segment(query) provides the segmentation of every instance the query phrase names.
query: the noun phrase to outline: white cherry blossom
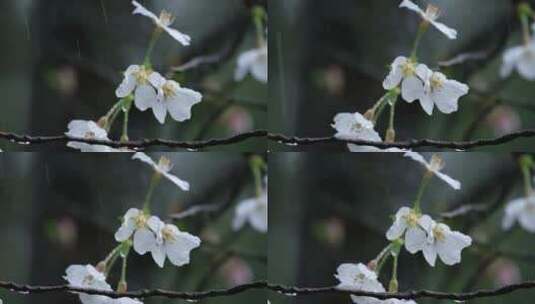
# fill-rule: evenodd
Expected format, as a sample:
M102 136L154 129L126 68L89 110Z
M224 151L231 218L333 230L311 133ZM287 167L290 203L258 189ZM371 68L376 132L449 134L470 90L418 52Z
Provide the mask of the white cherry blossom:
M134 104L140 111L144 111L151 107L157 100L156 84L151 82L162 77L160 74L142 65L130 65L124 73L124 78L122 82L117 88L115 93L118 98L124 98L133 93L134 95Z
M129 239L133 236L133 245L134 249L137 253L142 255L149 251L153 247L155 246L155 234L149 227L148 223L150 216L141 210L134 208L130 208L127 212L124 217L122 225L115 234L116 241L123 242Z
M535 40L531 39L533 40L524 45L518 46L513 47L506 50L503 55L503 62L500 71L500 76L504 78L510 76L514 69L524 78L528 80L535 80Z
M108 135L106 131L93 121L81 120L72 120L68 125L68 131L64 134L70 137L84 139L89 139L102 140L109 141ZM80 142L71 141L67 143L68 147L81 150L83 152L116 152L120 150L103 145L91 144Z
M372 122L365 118L362 114L357 112L353 113L340 113L335 116L334 122L331 126L337 131L335 137L342 140L362 140L374 142L382 142L382 139L378 133L374 130L374 126ZM402 150L397 148L381 149L371 146L361 146L353 144L348 144L347 147L352 152L402 152Z
M472 239L466 235L456 231L451 231L450 227L442 223L433 222L430 230L427 236L423 235L417 235L411 242L411 246L414 251L423 251L424 257L429 264L434 267L438 255L445 265L453 265L461 262L461 251L472 244Z
M159 267L163 267L167 256L171 263L177 266L182 266L188 264L190 261L190 252L194 249L200 246L201 240L197 237L188 233L180 231L175 225L163 223L157 216L152 216L148 221L148 225L154 234L146 235L147 239L142 243L147 246L141 249L146 252L150 251L154 260Z
M132 4L136 7L132 14L139 14L147 17L153 20L156 25L163 30L180 43L185 46L190 45L191 41L191 37L169 26L174 22L173 16L165 10L161 12L160 16L156 16L155 14L151 12L136 1L132 1Z
M427 162L422 155L416 152L409 151L404 154L405 157L408 157L422 164L427 170L435 175L444 181L454 189L456 190L460 190L461 186L460 182L441 172L440 172L444 167L444 161L437 154L433 154L432 158L431 158L430 162Z
M399 86L401 87L401 97L410 104L424 95L424 83L422 79L421 80L416 72L417 68L430 70L429 68L423 64L419 64L404 56L398 56L393 62L390 67L390 71L389 73L383 82L383 88L386 90L391 90Z
M234 220L233 218L232 226L234 230L238 230L242 228L247 222L251 225L251 227L260 232L265 233L268 231L268 195L265 189L260 196L244 200L239 203L235 210Z
M505 209L505 215L502 222L502 227L507 230L510 229L517 221L521 227L528 231L528 232L535 233L535 196L532 195L530 196L516 199L508 203Z
M430 233L433 222L432 218L427 215L423 215L408 207L402 207L397 211L393 225L388 230L386 234L386 238L391 241L401 238L405 235L404 241L405 247L409 252L413 254L417 252L419 248L414 246L421 238L425 238Z
M146 103L141 105L144 109L151 108L157 120L162 124L164 124L167 113L175 120L181 122L191 119L191 108L202 100L202 94L196 91L186 88L181 87L179 83L173 80L168 80L158 74L153 74L149 77L151 82L157 90L157 98L153 99L152 103Z
M106 291L112 291L111 286L106 281L105 275L97 270L96 268L91 265L71 265L66 270L66 274L63 278L68 282L71 287L96 289ZM98 304L109 303L110 298L100 295L91 295L80 293L79 295L80 299L83 304Z
M163 176L185 191L189 191L190 186L189 183L181 179L176 176L169 173L172 170L173 166L168 158L164 157L161 157L158 163L154 162L149 156L142 152L137 152L133 155L132 159L136 159L148 164L152 167L155 171Z
M244 79L247 74L249 73L257 80L264 83L268 83L268 49L266 44L264 46L254 49L245 52L240 55L238 59L234 77L236 81L240 81Z
M383 286L378 280L377 274L373 271L369 269L366 265L361 263L357 264L341 264L337 269L337 274L334 275L340 282L337 288L343 290L359 290L373 292L385 292L385 288ZM351 295L351 298L354 303L363 304L376 304L385 303L385 301L371 297L364 297Z
M468 94L469 88L467 85L454 80L447 79L445 75L439 72L433 71L428 68L424 65L419 65L416 69L416 73L423 82L424 84L424 93L418 98L422 107L427 114L431 116L435 104L441 113L449 114L458 110L458 102L459 98L467 94Z
M442 23L436 21L440 16L440 9L433 5L428 5L425 11L424 11L414 3L409 0L403 0L399 7L406 8L415 12L419 14L424 20L432 25L450 39L457 39L457 31L449 27Z

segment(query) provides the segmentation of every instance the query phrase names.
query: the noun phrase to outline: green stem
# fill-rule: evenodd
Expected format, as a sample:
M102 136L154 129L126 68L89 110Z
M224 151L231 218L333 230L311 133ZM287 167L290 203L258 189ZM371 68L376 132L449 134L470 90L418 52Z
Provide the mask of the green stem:
M533 162L530 156L528 155L523 155L519 160L520 166L522 171L524 184L524 188L526 197L530 196L533 194L533 190L531 174L531 168L533 164Z
M253 21L255 25L256 30L257 42L258 47L262 47L266 44L264 32L264 20L266 16L266 14L264 10L261 6L255 6L252 13L253 17Z
M148 214L150 214L150 207L152 195L155 189L159 182L161 177L160 173L156 172L155 171L153 175L151 178L150 185L149 183L149 188L146 195L143 206L143 211Z
M426 21L422 21L419 26L418 30L413 46L410 57L411 61L416 62L417 62L417 52L422 38L429 26L429 23Z
M392 258L393 258L392 269L392 273L391 280L389 286L389 292L397 292L399 288L398 289L399 286L397 278L398 258L398 254L391 254Z
M129 112L130 112L132 100L125 100L123 104L123 117L124 115L123 123L123 127L122 132L121 141L127 141L129 140L128 135Z
M127 261L130 250L130 246L129 246L124 256L122 256L122 262L121 275L120 282L125 283L126 283L127 264Z
M254 179L255 183L256 195L260 197L263 191L262 178L262 167L264 166L264 162L262 158L259 156L252 156L250 160L250 166Z
M432 174L430 171L426 171L421 181L417 194L416 198L413 205L413 209L418 213L420 213L421 209L420 208L421 200L425 191L426 188L432 176Z
M389 126L389 129L395 130L394 127L395 114L395 110L396 100L395 100L389 103L390 107Z
M111 270L115 264L119 256L119 249L112 257L110 261L107 263L105 272L104 272L107 277L108 274ZM122 245L118 246L121 247L121 246Z
M375 272L379 275L384 264L390 255L390 250L392 249L393 243L391 243L385 247L378 255L378 256L373 260L377 262L377 266Z
M162 32L162 30L160 27L156 27L151 36L150 42L144 57L144 65L149 68L153 67L152 66L151 63L151 59L152 53L157 42Z
M525 45L529 45L531 38L530 39L529 21L529 17L523 14L520 17L522 25L523 40Z

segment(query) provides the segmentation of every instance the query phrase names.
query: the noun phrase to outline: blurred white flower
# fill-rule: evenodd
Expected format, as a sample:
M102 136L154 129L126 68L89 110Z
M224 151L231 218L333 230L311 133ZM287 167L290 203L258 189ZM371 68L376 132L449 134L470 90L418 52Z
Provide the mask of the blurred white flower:
M382 139L379 134L375 131L373 123L357 112L353 113L340 113L335 116L334 120L334 124L330 125L337 131L335 137L342 140L362 140L374 142L382 142ZM397 148L381 149L371 146L361 146L353 144L348 144L347 147L352 152L402 152L402 150Z
M405 233L405 248L411 253L415 253L419 250L413 246L419 240L423 237L424 238L430 233L433 221L431 217L427 215L423 215L408 207L402 207L397 211L393 225L388 230L386 234L386 238L391 241L402 238Z
M149 156L142 152L137 152L133 155L132 159L136 159L146 163L150 165L156 172L162 175L166 178L185 191L189 191L190 186L189 183L181 179L176 176L169 173L173 166L168 158L162 156L158 163L154 162Z
M430 70L426 65L414 62L406 57L400 56L395 59L391 65L389 73L383 82L383 88L386 90L391 90L401 85L401 95L404 100L410 103L420 98L424 95L424 84L423 80L419 78L416 72L418 68Z
M531 233L535 233L535 196L532 195L530 196L516 199L508 203L505 209L505 215L503 219L502 224L503 229L507 230L511 228L517 221L524 229Z
M262 233L266 233L268 230L268 195L267 190L265 187L262 192L259 196L241 201L236 208L234 218L232 224L233 229L238 230L242 228L245 224L247 222L256 230Z
M450 185L453 189L458 190L461 188L460 182L452 178L445 174L440 172L444 167L444 161L437 154L433 154L433 155L429 163L424 159L422 155L416 152L409 151L404 154L405 157L408 157L420 163L425 166L427 170L435 175Z
M358 264L341 264L337 269L337 274L334 275L340 282L337 286L338 289L345 290L359 290L373 292L385 292L385 289L379 281L376 273L368 268L365 264L360 263ZM363 304L376 304L385 303L385 301L371 297L364 297L351 295L351 298L354 303Z
M134 104L140 111L144 111L151 107L157 100L157 95L156 86L153 82L163 76L158 73L149 69L144 66L136 65L130 65L124 73L124 78L122 82L116 90L116 96L119 98L124 98L133 93L134 93Z
M472 239L468 236L457 231L453 231L446 225L441 223L437 223L433 221L430 229L427 235L416 234L411 241L410 247L414 253L421 250L427 262L434 268L437 256L447 265L453 265L461 262L461 250L471 245ZM405 246L409 247L408 241Z
M134 208L130 208L127 212L124 217L122 225L115 234L116 241L123 242L129 239L133 236L133 245L134 249L137 253L142 255L151 250L155 245L155 236L153 231L148 226L149 215L141 210Z
M106 131L93 121L79 120L72 120L68 125L68 131L64 134L70 137L82 139L89 139L102 140L109 141L108 135ZM112 148L108 146L83 143L83 142L70 141L67 144L68 147L81 150L81 152L117 152L121 150Z
M468 94L469 88L467 85L454 80L447 79L445 75L439 72L435 72L423 65L419 65L416 69L416 73L421 80L422 78L424 85L424 94L419 97L420 103L425 112L429 115L432 115L434 104L442 113L449 114L458 110L458 99L462 96Z
M190 45L191 41L191 37L177 30L170 27L170 25L174 22L174 18L171 14L164 10L161 13L159 17L145 8L141 4L136 1L132 1L132 4L136 7L132 14L139 14L147 17L153 20L156 25L167 33L183 45L186 46Z
M63 278L68 282L70 286L78 288L85 288L96 289L106 291L112 291L111 286L106 281L105 275L97 270L96 268L91 265L71 265L66 270L66 274ZM110 298L100 295L91 295L80 293L79 295L80 299L83 304L98 304L109 303Z
M503 55L503 62L500 71L500 76L503 78L510 76L512 72L516 69L519 74L523 77L528 80L535 80L535 40L532 39L528 44L513 47L506 50Z
M440 16L440 9L433 5L428 5L425 12L414 3L409 0L403 0L399 7L406 8L415 12L419 14L424 20L432 25L445 35L450 39L457 39L457 31L449 27L442 23L436 21Z
M247 74L249 73L257 80L264 83L268 83L268 51L267 44L259 48L250 50L245 52L240 55L238 59L234 77L236 81L240 81L244 79Z
M202 101L202 94L190 89L181 87L178 82L166 79L159 74L150 74L150 82L154 85L157 90L157 98L153 99L151 103L146 103L141 106L145 109L151 107L157 120L162 124L164 123L168 112L173 119L177 121L182 122L191 118L191 110L192 106Z
M143 304L143 302L137 299L135 299L124 297L125 298L114 299L110 299L109 304Z
M170 224L166 224L157 217L153 215L148 221L148 225L155 234L147 235L147 239L143 243L148 246L144 249L151 252L153 259L159 267L163 267L167 256L171 263L177 266L182 266L188 264L190 261L190 252L201 245L201 240L197 237L188 233L180 231L175 225Z

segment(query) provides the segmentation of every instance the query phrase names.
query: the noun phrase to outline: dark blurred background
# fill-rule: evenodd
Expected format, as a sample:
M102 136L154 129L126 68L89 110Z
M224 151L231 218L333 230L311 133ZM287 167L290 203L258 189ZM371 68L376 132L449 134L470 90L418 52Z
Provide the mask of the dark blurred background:
M424 170L423 166L397 153L295 153L270 154L270 219L268 280L272 282L303 287L322 287L339 284L334 275L339 264L346 263L369 263L388 243L384 234L392 223L391 217L401 206L410 206L416 195ZM440 262L433 268L426 263L421 253L410 255L403 248L399 263L400 291L420 289L429 289L450 292L468 291L483 288L492 288L534 279L535 263L534 249L535 237L518 226L505 233L500 227L506 202L524 195L522 175L514 155L499 153L440 153L447 164L443 172L462 182L462 189L457 192L436 177L432 179L422 199L422 211L437 220L446 212L468 205L482 211L443 221L453 229L468 234L473 238L474 244L463 251L461 263L449 267ZM269 294L272 304L292 303L352 303L348 295L320 295L297 297L285 297ZM503 297L472 300L469 303L532 303L535 291L519 291ZM381 275L382 285L389 286L391 264L387 263ZM418 300L417 303L452 303L452 301ZM427 159L432 155L424 154Z
M64 284L63 275L70 264L97 264L116 246L114 234L120 225L122 216L131 207L141 208L153 170L142 162L134 160L127 154L97 154L1 153L0 158L0 241L3 245L0 254L0 280L37 285ZM190 192L183 192L164 178L154 192L152 212L165 220L170 220L168 216L193 205L206 204L223 204L227 206L216 213L202 214L174 222L183 230L202 238L202 246L192 251L190 264L177 268L168 263L163 270L158 267L149 255L141 256L131 252L127 276L130 290L150 288L190 291L226 288L252 281L266 279L266 264L267 236L254 231L247 226L239 232L231 231L231 222L236 204L242 199L254 196L254 184L247 157L238 154L218 153L175 153L170 154L150 154L156 160L162 155L171 159L175 166L172 172L192 185ZM37 295L19 295L0 289L0 299L9 304L26 303L80 303L77 296L64 293L53 293ZM264 291L252 291L235 296L204 300L199 303L265 303ZM107 279L114 288L120 277L120 262ZM151 298L144 303L186 303L185 301Z
M294 0L296 1L270 1L270 49L272 69L270 87L273 101L270 106L270 130L291 135L315 137L333 135L335 131L329 126L337 112L366 112L384 93L382 83L394 58L400 55L409 55L421 18L413 12L397 7L402 1L350 0ZM466 53L483 55L480 59L441 69L451 77L469 84L473 93L478 91L479 95L465 96L460 100L459 111L448 115L435 111L432 117L425 114L418 103L398 102L396 109L396 123L397 139L424 138L455 140L497 136L524 128L534 128L535 92L533 83L514 75L506 81L499 79L498 73L503 52L507 47L521 44L520 25L516 12L516 5L523 1L509 0L414 0L423 9L431 3L439 6L442 10L440 21L458 30L460 38L452 41L432 27L426 34L420 44L419 59L434 69L438 68L438 63ZM344 150L344 145L333 145L302 147L286 147L274 144L273 150L315 149ZM514 143L494 150L525 150L535 147L532 140L519 140ZM387 119L383 117L377 126L383 138Z
M115 90L122 79L122 72L131 64L141 64L153 29L153 23L146 17L132 15L133 7L130 0L87 0L61 1L8 0L0 2L0 34L4 41L0 61L0 91L2 95L2 109L0 113L0 130L37 135L61 134L66 131L68 122L73 119L98 120L116 101ZM158 123L150 111L142 112L133 109L130 126L131 139L161 137L182 140L196 140L227 136L256 129L266 128L267 98L267 86L247 77L243 83L233 83L233 74L237 57L241 52L255 47L255 30L250 14L250 7L254 4L266 5L266 1L236 0L213 1L207 0L187 1L144 0L140 2L157 14L164 8L176 16L174 27L192 36L192 46L183 47L166 35L162 35L153 54L153 63L156 70L165 75L173 67L178 66L200 56L219 56L220 60L211 64L204 64L175 77L182 85L204 93L204 101L193 108L192 119L182 124L169 119L163 127ZM264 140L251 140L228 148L219 146L218 150L264 150ZM10 150L32 149L0 142L0 147ZM119 138L120 116L110 137ZM55 150L61 149L63 145L48 147Z

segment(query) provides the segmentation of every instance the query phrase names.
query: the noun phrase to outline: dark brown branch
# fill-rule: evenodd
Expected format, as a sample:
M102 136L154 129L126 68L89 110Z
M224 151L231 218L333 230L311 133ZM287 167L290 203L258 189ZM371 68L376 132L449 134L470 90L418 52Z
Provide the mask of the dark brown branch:
M478 298L484 298L502 296L521 290L535 288L535 281L528 281L516 284L509 285L494 289L482 289L468 292L458 293L450 293L427 290L418 290L395 293L371 292L355 290L356 291L340 290L336 286L312 288L305 288L290 286L285 286L261 281L237 286L227 289L220 289L197 292L178 292L159 289L134 291L121 293L91 289L77 288L66 285L46 286L32 286L0 281L0 288L23 294L39 294L55 292L68 292L83 293L93 295L101 295L113 298L129 297L141 299L155 297L163 297L173 299L196 300L218 297L230 296L242 293L252 290L268 290L289 296L303 296L319 294L341 294L372 297L379 299L388 299L392 298L403 299L418 299L422 298L455 300L458 301L465 301Z
M499 137L488 139L484 139L468 141L448 141L428 139L412 140L391 143L379 142L373 142L361 140L342 140L338 139L333 136L327 137L310 138L304 137L290 137L280 134L267 134L270 140L291 146L296 145L310 145L324 143L338 143L353 144L361 146L371 146L383 149L390 148L396 148L409 149L427 147L431 147L449 149L466 150L474 148L489 146L495 146L508 143L517 139L535 137L535 130L530 129L515 132Z
M80 138L75 138L64 135L52 136L39 136L19 135L14 133L4 132L0 132L0 139L8 140L15 143L26 145L32 144L65 143L71 141L97 145L103 145L115 148L143 149L156 146L163 146L171 148L196 149L201 149L214 146L228 145L235 144L253 138L263 138L267 136L267 131L263 130L257 130L248 132L225 138L219 139L212 139L201 141L178 141L163 139L147 139L127 141L122 142Z

